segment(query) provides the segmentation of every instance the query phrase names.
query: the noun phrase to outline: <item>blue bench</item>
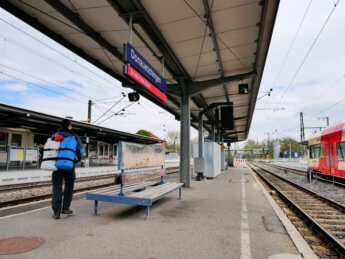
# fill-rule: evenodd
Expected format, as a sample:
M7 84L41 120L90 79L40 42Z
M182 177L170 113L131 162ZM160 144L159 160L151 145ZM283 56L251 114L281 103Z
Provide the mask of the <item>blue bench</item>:
M86 193L86 200L94 200L94 214L97 215L98 201L144 206L145 210L146 220L149 216L149 207L156 201L162 198L172 192L179 190L179 199L181 199L181 189L183 185L182 183L174 183L164 182L164 173L165 149L160 145L147 145L124 142L119 142L118 149L119 158L118 161L118 166L121 171L121 175L117 179L120 185L109 187L96 191Z
M119 177L120 184L105 188L95 191L86 193L86 200L94 200L94 215L97 215L98 205L98 201L134 205L145 206L145 219L149 218L149 207L153 205L154 202L175 191L179 190L179 199L181 199L181 188L183 187L183 183L168 182L164 182L162 170L135 172L125 174L123 169L120 179Z

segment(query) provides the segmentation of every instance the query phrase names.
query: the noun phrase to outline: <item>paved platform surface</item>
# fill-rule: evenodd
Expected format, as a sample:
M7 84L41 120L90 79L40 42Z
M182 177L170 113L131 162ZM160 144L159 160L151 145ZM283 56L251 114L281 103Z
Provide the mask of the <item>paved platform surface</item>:
M247 169L237 169L231 168L215 179L202 182L193 182L191 189L183 189L182 193L183 201L177 200L178 192L174 192L167 197L155 203L151 210L149 221L144 221L144 208L138 207L107 203L99 203L99 216L92 216L92 202L83 199L72 202L73 216L64 216L59 220L51 220L51 209L49 208L15 216L0 218L0 239L18 236L43 238L46 244L35 250L22 254L6 256L10 258L186 258L294 258L299 255L294 245L258 186L252 176Z

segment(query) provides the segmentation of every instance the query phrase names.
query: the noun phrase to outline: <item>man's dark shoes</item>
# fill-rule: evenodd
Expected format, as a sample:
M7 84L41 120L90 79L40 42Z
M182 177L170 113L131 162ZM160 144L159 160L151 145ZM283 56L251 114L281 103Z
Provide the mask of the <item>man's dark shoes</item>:
M58 214L53 214L52 217L54 219L60 219L60 215Z
M69 209L65 209L67 210L62 210L62 214L69 214L67 215L73 214L73 211Z

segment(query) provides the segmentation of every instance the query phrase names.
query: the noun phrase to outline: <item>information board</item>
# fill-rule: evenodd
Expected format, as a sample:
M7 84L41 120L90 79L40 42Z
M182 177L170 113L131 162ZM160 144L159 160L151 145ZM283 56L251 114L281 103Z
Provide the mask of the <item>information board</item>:
M24 148L17 148L11 147L10 150L10 161L23 161L24 159Z
M123 142L121 141L118 146L119 150L118 149L119 158L118 165L119 169L133 169L147 167L159 167L164 166L165 158L165 148L157 144L148 145L131 143L127 142Z
M26 148L25 153L25 161L38 161L38 149L32 148Z

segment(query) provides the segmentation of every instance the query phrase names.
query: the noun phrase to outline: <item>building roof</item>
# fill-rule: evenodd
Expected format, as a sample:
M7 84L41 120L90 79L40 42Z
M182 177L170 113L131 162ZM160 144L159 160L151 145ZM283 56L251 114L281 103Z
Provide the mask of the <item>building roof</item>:
M60 128L60 124L63 118L42 113L20 108L2 104L0 104L0 127L19 128L28 129L37 134L50 135ZM73 129L78 135L93 138L110 142L124 141L148 144L152 144L162 142L157 139L124 132L87 123L73 120L72 120Z
M279 4L279 0L180 0L176 1L166 0L128 0L124 1L118 0L2 0L0 6L6 10L120 81L125 85L137 89L134 82L123 76L123 43L128 42L130 15L133 19L133 45L153 66L158 71L162 71L162 57L164 57L164 72L168 81L167 102L161 102L139 88L140 93L174 115L178 120L180 116L181 86L182 82L187 88L187 92L192 101L191 106L192 126L197 127L198 112L214 102L232 102L234 107L235 128L224 133L229 137L236 137L240 140L247 139L263 72L272 33ZM248 83L250 93L243 95L238 95L238 83ZM214 111L210 111L206 113L207 121L214 123L215 117Z

